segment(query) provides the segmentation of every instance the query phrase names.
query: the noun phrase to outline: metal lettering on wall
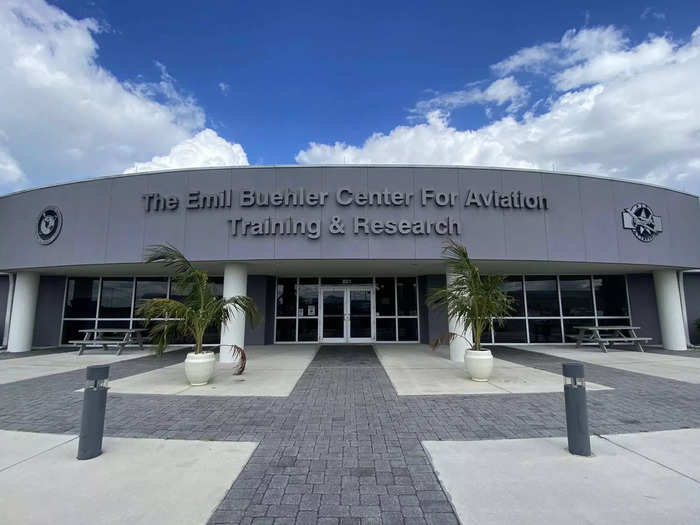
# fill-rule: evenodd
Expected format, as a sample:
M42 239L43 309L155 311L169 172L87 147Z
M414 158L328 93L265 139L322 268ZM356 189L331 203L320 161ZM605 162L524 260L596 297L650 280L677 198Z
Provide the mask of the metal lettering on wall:
M349 187L342 187L332 194L324 191L313 191L302 188L271 192L243 189L236 193L231 189L213 193L191 191L183 197L154 193L142 194L145 213L170 213L183 209L188 212L234 208L234 197L237 196L237 206L244 209L287 208L323 208L331 201L342 208L402 208L409 209L416 206L448 210L454 210L460 207L475 209L490 208L519 211L548 210L548 200L544 195L528 194L519 191L505 192L494 190L483 192L469 190L464 194L440 191L430 188L421 188L418 192L392 191L386 188L379 191L355 191ZM364 215L353 216L348 222L339 216L333 215L325 226L320 219L300 219L292 217L276 217L250 218L239 216L227 220L230 236L301 235L311 239L318 239L324 230L333 236L350 234L355 235L461 235L461 224L459 218L449 215L435 219L414 219L408 213L406 218L371 219Z

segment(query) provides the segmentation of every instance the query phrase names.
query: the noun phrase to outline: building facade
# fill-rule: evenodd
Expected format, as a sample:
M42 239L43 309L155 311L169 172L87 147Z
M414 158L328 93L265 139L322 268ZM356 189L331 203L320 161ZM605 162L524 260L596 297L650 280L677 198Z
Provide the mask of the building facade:
M117 176L34 189L0 197L0 316L0 328L8 351L26 351L33 347L55 347L77 338L83 328L144 326L136 311L143 298L178 296L164 268L143 264L145 251L152 245L170 243L210 273L214 292L223 296L246 294L254 298L264 317L260 324L251 328L239 314L222 332L207 334L210 344L429 342L451 326L444 311L427 309L424 301L430 290L444 285L447 278L441 251L449 237L465 245L482 272L506 275L505 288L515 299L513 316L484 336L487 342L515 344L564 343L576 324L633 324L641 327L640 333L669 349L680 350L699 340L694 318L700 317L700 255L700 205L697 196L646 184L580 175L510 169L410 166L292 166L196 169Z

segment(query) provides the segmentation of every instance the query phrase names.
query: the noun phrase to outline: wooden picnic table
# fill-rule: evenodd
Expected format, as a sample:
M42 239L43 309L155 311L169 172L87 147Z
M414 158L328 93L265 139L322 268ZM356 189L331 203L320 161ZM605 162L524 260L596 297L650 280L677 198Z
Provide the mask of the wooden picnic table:
M82 340L72 340L68 342L79 346L78 355L81 355L87 347L97 347L102 346L106 352L109 345L113 345L117 347L117 351L116 355L120 355L126 345L131 344L135 337L136 343L142 351L143 349L143 338L142 334L147 329L133 328L106 328L88 329L82 329L78 332L86 334Z
M575 339L577 347L580 347L582 343L589 342L598 344L600 348L603 352L607 352L607 345L631 343L635 345L640 352L645 352L641 343L651 341L650 337L641 337L637 336L636 331L641 327L628 325L609 325L605 326L573 326L578 330L578 334L566 336Z

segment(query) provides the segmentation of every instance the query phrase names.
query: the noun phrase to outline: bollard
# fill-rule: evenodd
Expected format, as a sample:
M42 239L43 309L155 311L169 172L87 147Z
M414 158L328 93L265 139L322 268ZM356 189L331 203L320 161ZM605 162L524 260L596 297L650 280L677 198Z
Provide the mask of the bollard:
M590 437L589 433L584 368L583 363L564 363L562 371L564 378L564 388L568 446L569 452L576 455L587 456L591 455Z
M87 382L84 391L83 409L77 459L86 460L99 456L102 452L102 447L109 372L109 365L95 365L87 367L86 372Z

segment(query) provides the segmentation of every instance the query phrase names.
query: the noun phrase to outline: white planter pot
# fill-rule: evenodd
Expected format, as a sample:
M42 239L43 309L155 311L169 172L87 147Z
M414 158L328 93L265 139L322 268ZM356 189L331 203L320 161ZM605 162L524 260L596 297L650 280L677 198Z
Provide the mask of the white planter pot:
M465 363L465 370L467 374L472 380L485 382L488 381L493 369L493 357L490 350L481 350L477 351L471 350L466 350L464 361Z
M203 352L199 354L191 352L187 354L185 362L185 373L190 385L197 386L208 384L214 373L216 362L215 354L212 352Z

